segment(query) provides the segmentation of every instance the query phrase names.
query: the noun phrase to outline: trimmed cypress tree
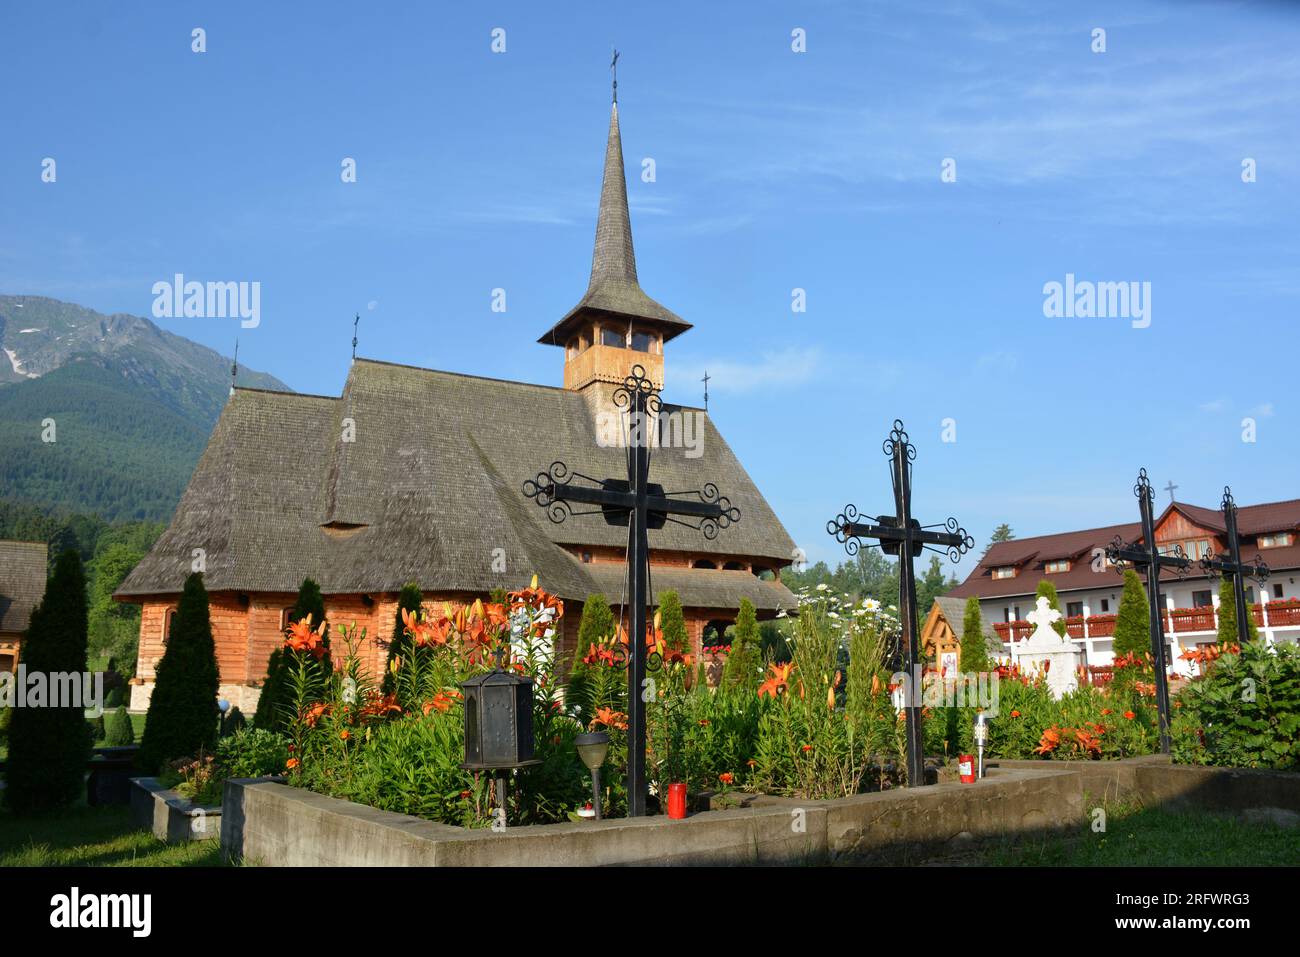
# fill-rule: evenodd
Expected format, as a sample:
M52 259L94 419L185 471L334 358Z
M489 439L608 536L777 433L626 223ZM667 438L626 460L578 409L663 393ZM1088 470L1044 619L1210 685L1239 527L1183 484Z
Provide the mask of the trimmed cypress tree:
M399 658L405 658L408 652L409 640L404 634L405 628L402 616L403 611L413 614L419 613L422 606L422 591L416 583L406 583L401 590L396 611L393 637L389 645L387 661L380 689L386 694L395 691L395 677L393 673L393 662Z
M140 767L148 771L158 771L166 762L195 755L201 750L211 750L217 737L219 713L217 705L219 678L209 614L208 596L200 573L192 573L186 581L163 657L157 666L155 683L139 754Z
M959 652L959 670L964 673L981 673L989 671L988 647L978 598L972 595L967 601L964 612L962 634Z
M291 688L289 670L292 664L292 657L282 644L273 651L268 660L267 675L263 683L253 721L255 728L278 731L285 727L285 712L290 705ZM294 606L288 617L290 623L297 622L310 615L313 629L325 619L324 601L318 584L312 578L304 578ZM329 651L329 630L327 625L322 642L327 652L320 662L327 672L332 669Z
M1225 577L1220 584L1218 616L1217 640L1220 645L1238 643L1238 630L1236 620L1236 594L1231 577ZM1258 633L1251 611L1247 611L1248 640L1258 640Z
M1131 568L1124 571L1124 583L1115 625L1112 645L1114 657L1119 657L1128 654L1136 654L1141 660L1151 649L1149 607L1142 583L1136 572Z
M584 604L579 626L577 654L579 658L587 654L591 644L599 642L611 636L615 629L614 615L605 596L599 593L588 596Z
M689 638L679 597L675 591L669 590L660 594L659 611L659 627L662 632L666 646L671 649L684 653L689 651Z
M87 605L85 579L81 559L74 549L60 553L40 604L33 612L22 647L22 661L28 675L45 675L47 692L43 706L14 708L10 720L5 800L16 813L28 814L67 806L84 794L84 775L92 744L81 701L61 701L56 708L50 697L56 684L66 686L66 682L55 682L54 676L65 673L77 676L78 687L84 687L80 676L87 671Z
M736 620L731 650L726 660L723 673L723 682L726 687L756 691L762 666L761 651L761 641L754 606L748 598L742 598Z
M1039 582L1036 592L1036 597L1048 597L1050 607L1060 612L1061 610L1058 593L1054 583L1045 579ZM1064 619L1059 619L1050 626L1062 637L1066 637L1067 627Z
M105 745L111 747L127 746L135 743L133 726L129 715L125 706L121 706L107 716L106 724Z

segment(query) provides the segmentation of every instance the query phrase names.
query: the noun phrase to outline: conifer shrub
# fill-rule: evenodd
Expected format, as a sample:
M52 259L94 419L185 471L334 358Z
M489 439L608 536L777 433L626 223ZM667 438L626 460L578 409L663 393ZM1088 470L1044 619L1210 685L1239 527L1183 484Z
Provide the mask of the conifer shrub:
M267 675L263 683L253 721L255 727L273 731L283 731L289 719L288 715L293 695L290 673L295 666L293 653L280 644L268 658ZM289 623L298 622L310 615L313 629L325 620L325 606L319 586L312 578L306 578L302 583L294 606L289 616ZM326 650L322 660L327 674L330 668L329 643L329 630L327 625L323 643Z
M56 707L48 700L45 707L14 708L10 721L5 800L16 813L27 814L56 809L74 803L84 792L84 777L92 741L81 701L60 701ZM85 577L78 552L69 549L58 557L40 605L33 611L23 646L23 660L28 674L42 673L49 677L61 674L83 675L87 670L87 606Z
M761 653L761 640L754 606L748 598L742 598L737 615L731 649L726 660L723 673L723 683L730 688L756 691L763 668Z
M685 653L690 652L689 638L679 597L676 591L669 590L661 593L658 612L660 629L667 647L672 650Z
M104 739L105 745L111 747L129 746L135 743L134 729L129 715L125 706L120 706L108 714Z
M988 643L984 631L983 621L978 597L972 596L967 599L964 612L962 636L959 652L959 670L964 674L988 672L989 668Z
M421 611L423 598L421 589L414 583L406 583L402 588L399 596L392 639L389 644L385 669L380 688L386 695L394 690L394 663L406 655L410 640L406 634L403 618L403 610L413 616Z
M210 751L217 737L219 713L217 705L219 678L209 614L208 596L200 573L192 573L186 581L163 657L159 663L139 755L140 766L147 771L156 771L167 763L198 754L202 750Z
M1236 618L1236 591L1231 577L1225 577L1221 582L1219 591L1220 599L1218 614L1217 642L1221 645L1237 644L1240 640ZM1248 607L1246 617L1249 634L1247 640L1254 641L1259 639L1257 628L1253 619L1253 614Z

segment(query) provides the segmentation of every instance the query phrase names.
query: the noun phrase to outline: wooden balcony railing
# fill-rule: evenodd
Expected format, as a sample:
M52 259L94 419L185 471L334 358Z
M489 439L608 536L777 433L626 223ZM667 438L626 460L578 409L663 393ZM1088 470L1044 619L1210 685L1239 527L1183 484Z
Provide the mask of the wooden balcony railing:
M1217 628L1214 608L1209 606L1190 609L1175 609L1167 615L1173 632L1178 633L1213 631Z
M1212 606L1168 610L1164 616L1166 632L1171 634L1212 633L1217 630L1216 610ZM1264 627L1266 613L1269 628L1300 627L1300 600L1289 599L1270 602L1265 606L1251 604L1252 619L1257 627ZM1113 637L1117 615L1103 614L1086 617L1076 616L1064 619L1068 637L1075 639ZM1035 627L1027 621L1017 620L1010 622L998 622L992 627L1002 641L1017 641L1029 638Z

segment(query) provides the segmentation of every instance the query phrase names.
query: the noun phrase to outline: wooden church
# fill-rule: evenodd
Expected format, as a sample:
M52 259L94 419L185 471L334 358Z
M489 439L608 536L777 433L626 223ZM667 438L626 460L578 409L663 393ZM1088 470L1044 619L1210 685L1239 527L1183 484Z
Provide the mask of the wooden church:
M120 587L115 598L143 606L132 710L145 709L185 578L201 566L209 593L222 696L248 714L255 707L269 654L278 645L299 585L306 576L320 583L331 624L364 627L375 672L382 668L392 634L398 594L405 582L418 583L428 604L486 597L493 588L523 588L536 572L543 587L565 600L561 650L572 650L584 600L602 592L617 609L624 592L627 531L589 515L554 524L521 493L522 484L559 459L578 472L599 477L624 474L626 449L597 439L615 408L611 394L637 364L662 388L666 344L692 326L644 293L638 281L628 209L617 105L612 106L589 287L580 302L538 340L564 349L563 387L512 382L356 358L340 397L234 389L166 532ZM665 404L661 415L690 415L700 431L691 446L661 445L652 451L650 481L671 489L693 489L712 481L740 510L741 520L709 541L696 530L671 523L649 533L652 597L671 589L679 594L696 651L706 626L730 624L743 597L751 599L763 619L796 605L779 575L794 553L794 543L704 410Z

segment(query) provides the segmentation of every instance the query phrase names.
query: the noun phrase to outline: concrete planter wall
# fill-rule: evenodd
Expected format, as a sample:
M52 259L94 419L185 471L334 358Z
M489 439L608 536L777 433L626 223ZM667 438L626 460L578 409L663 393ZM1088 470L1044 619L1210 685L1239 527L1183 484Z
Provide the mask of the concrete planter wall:
M227 859L272 866L416 866L800 864L842 860L907 863L974 838L1045 832L1078 823L1083 812L1078 777L1065 769L999 770L975 785L943 784L915 790L898 790L821 802L765 798L747 808L699 813L679 821L656 817L506 828L503 832L454 827L349 803L266 779L228 780L225 785L221 832L222 853Z
M218 806L199 806L174 791L164 788L156 778L132 778L130 807L132 820L137 826L151 830L156 837L168 843L181 843L193 840L205 840L218 837L221 829L222 808Z

